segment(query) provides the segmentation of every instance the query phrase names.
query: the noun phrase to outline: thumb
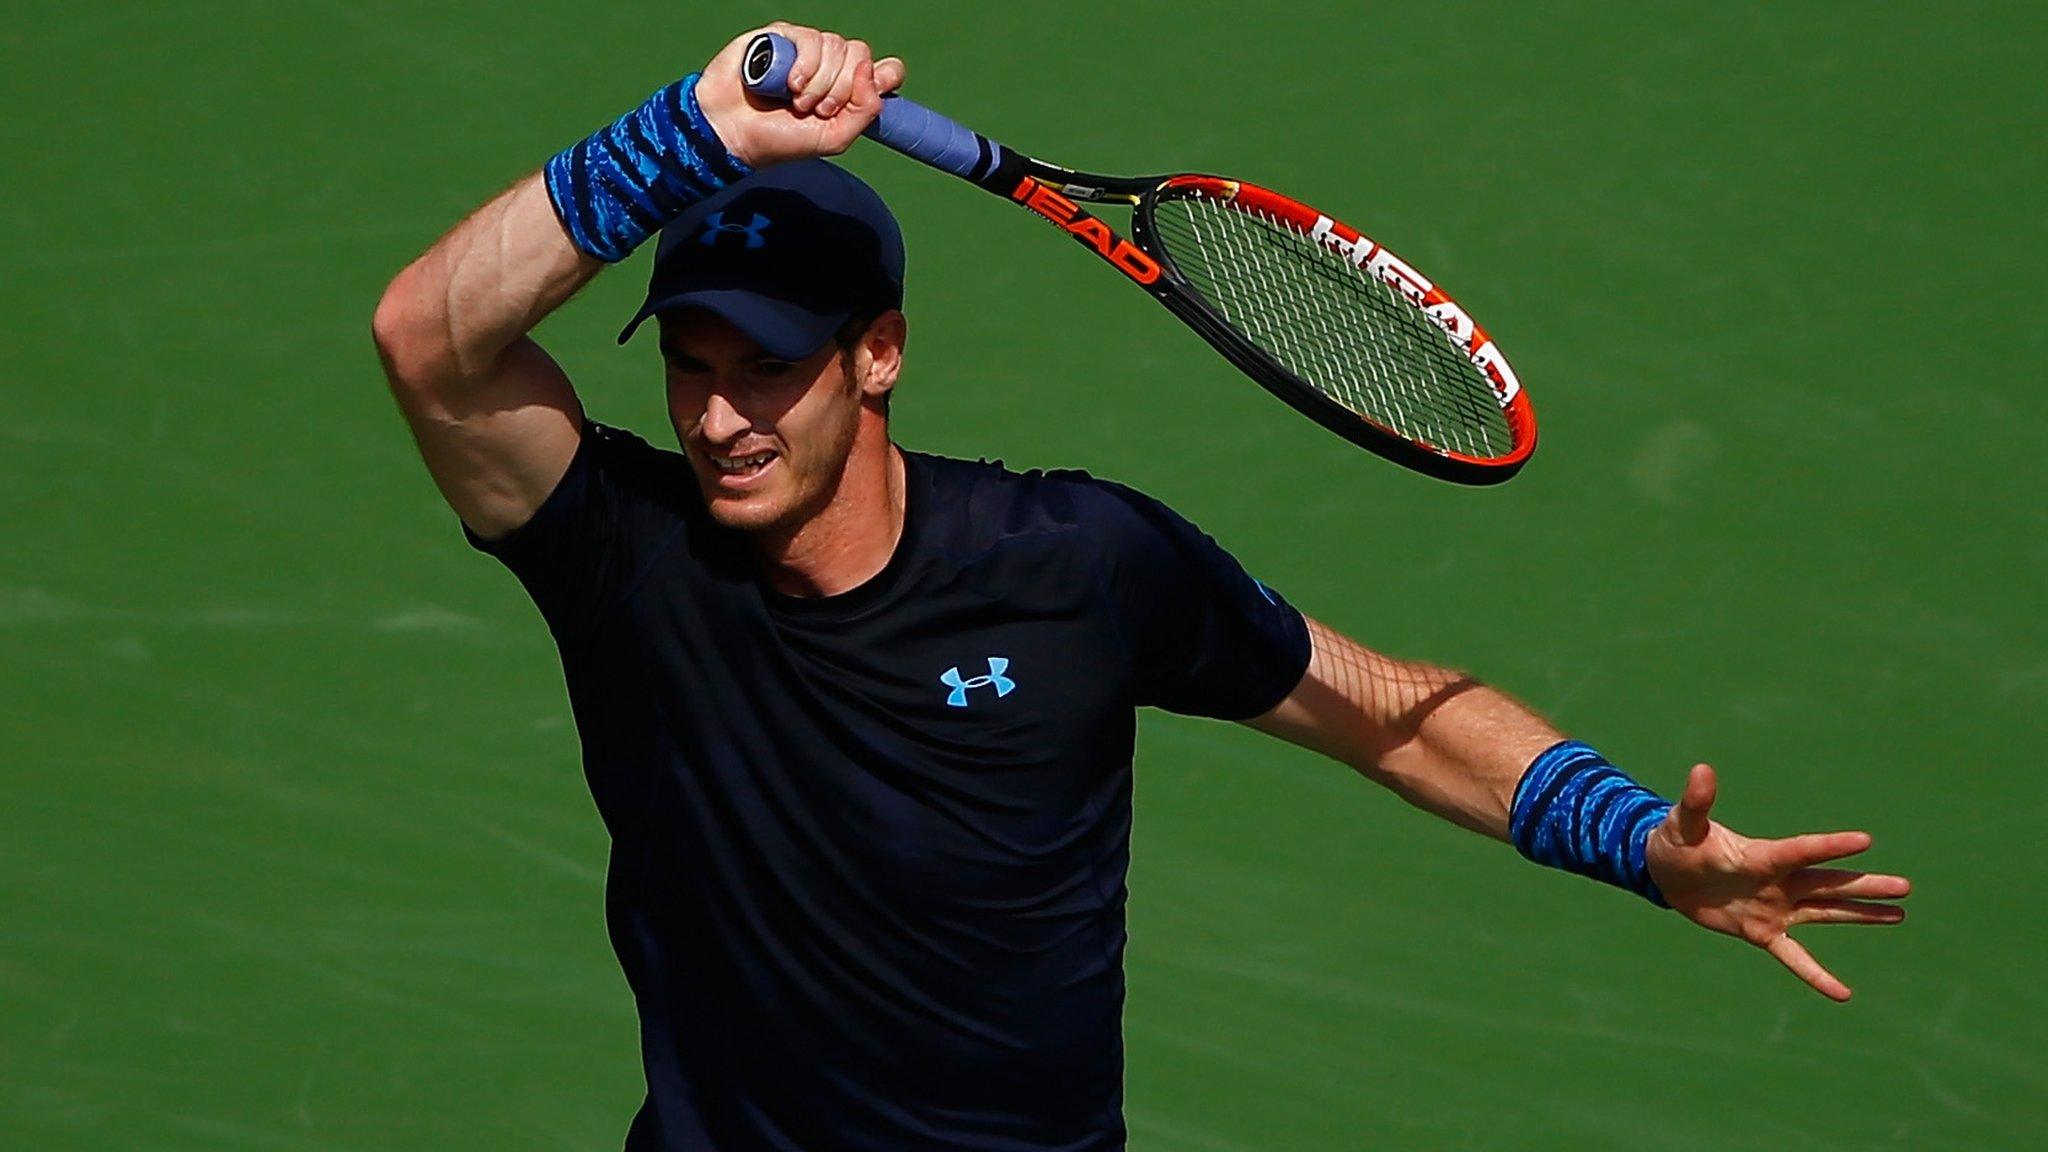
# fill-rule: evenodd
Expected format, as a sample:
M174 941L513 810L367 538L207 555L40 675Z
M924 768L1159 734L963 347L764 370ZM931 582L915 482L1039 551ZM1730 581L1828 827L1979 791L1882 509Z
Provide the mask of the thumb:
M893 56L876 61L873 66L875 86L878 92L885 93L895 91L903 84L906 74L905 65L901 59Z
M1673 814L1677 838L1682 845L1695 846L1704 841L1710 828L1710 810L1717 795L1717 780L1713 769L1707 764L1697 764L1690 771L1684 792Z

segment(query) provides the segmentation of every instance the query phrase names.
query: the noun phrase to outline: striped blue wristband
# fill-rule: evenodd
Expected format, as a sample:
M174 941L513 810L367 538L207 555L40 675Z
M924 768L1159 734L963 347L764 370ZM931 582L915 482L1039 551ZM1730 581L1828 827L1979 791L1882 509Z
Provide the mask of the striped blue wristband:
M1537 756L1517 786L1510 815L1510 839L1524 856L1540 864L1588 876L1633 891L1661 907L1669 907L1649 874L1645 856L1648 836L1674 805L1628 777L1585 743L1564 740Z
M574 245L583 252L606 262L618 262L694 203L751 174L752 169L729 153L697 105L695 90L699 74L694 73L659 90L640 107L553 157L545 166L545 180L552 205Z

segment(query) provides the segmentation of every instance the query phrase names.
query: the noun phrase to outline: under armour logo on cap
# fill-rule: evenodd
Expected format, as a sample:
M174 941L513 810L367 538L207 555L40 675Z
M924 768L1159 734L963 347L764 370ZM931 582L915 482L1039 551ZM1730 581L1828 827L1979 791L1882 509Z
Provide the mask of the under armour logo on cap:
M747 249L756 249L765 246L765 232L772 221L758 213L752 214L748 224L726 223L723 212L714 212L705 218L705 227L700 236L700 243L707 246L714 245L720 235L728 233L745 235Z
M1015 681L1004 675L1010 663L1008 658L1000 656L989 656L987 660L989 670L987 675L964 680L957 666L947 669L938 679L951 690L945 703L952 707L963 708L968 707L968 694L970 690L983 687L994 687L999 698L1006 696L1016 688Z

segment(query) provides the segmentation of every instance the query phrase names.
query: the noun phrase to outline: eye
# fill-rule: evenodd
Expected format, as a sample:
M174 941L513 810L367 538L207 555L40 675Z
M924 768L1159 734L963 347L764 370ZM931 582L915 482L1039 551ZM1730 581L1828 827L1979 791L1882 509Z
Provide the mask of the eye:
M761 359L753 362L752 369L755 375L769 379L784 378L796 370L796 365L788 361L769 359Z

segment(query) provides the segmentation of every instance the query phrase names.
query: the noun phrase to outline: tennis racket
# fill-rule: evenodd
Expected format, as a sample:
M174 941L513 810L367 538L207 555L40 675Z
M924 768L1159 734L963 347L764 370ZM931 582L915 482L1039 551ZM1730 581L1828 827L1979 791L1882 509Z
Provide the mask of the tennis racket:
M1293 408L1351 442L1406 467L1449 481L1483 486L1509 479L1528 461L1537 440L1533 409L1507 359L1466 310L1416 268L1347 224L1284 195L1238 180L1195 174L1121 178L1075 171L1027 157L906 98L891 95L866 135L900 152L976 185L1053 223L1164 305L1241 371ZM796 45L769 31L749 42L742 63L744 87L763 98L786 99ZM1082 204L1119 204L1133 209L1128 240L1083 208Z

